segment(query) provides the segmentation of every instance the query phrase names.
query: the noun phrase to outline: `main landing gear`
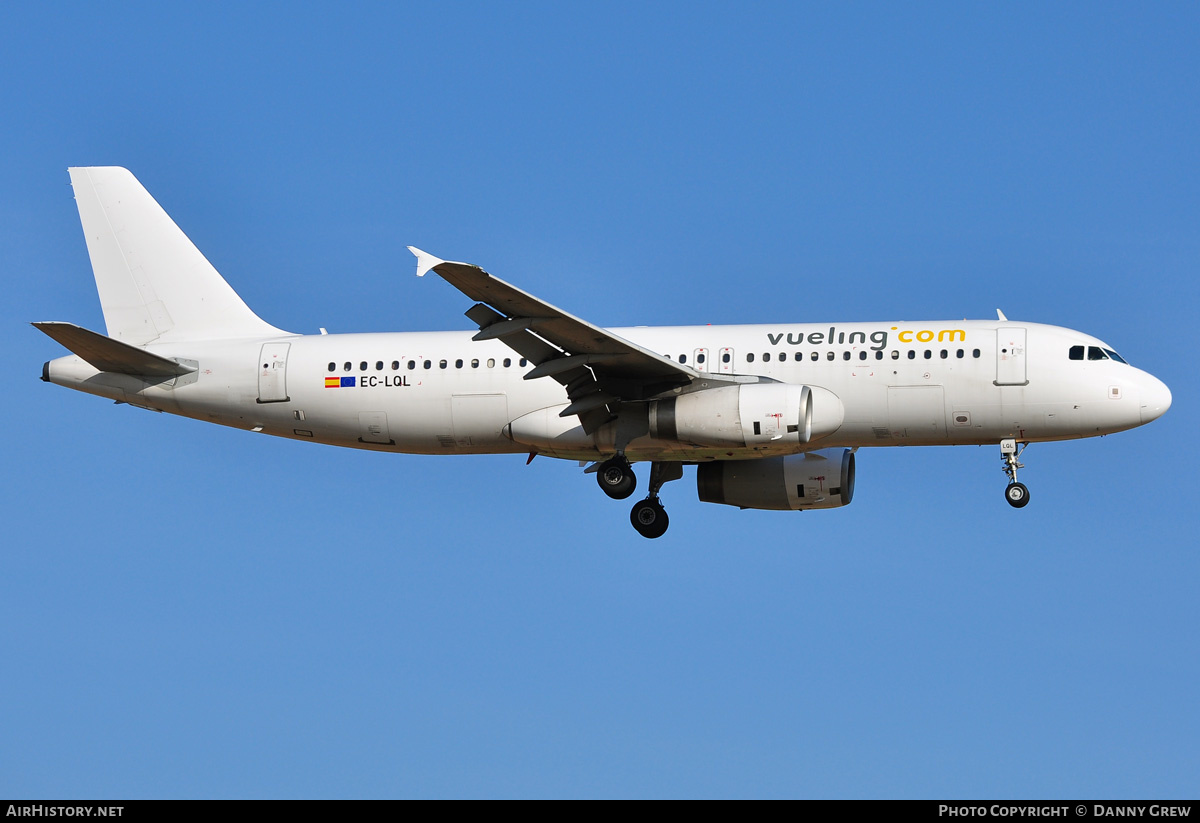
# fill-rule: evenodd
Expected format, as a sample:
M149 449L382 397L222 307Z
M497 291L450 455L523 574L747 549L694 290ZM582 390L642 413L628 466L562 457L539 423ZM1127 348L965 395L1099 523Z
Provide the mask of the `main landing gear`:
M634 528L644 537L653 539L662 536L669 526L669 518L658 497L657 496L636 502L630 513L630 521Z
M668 528L669 519L658 495L663 484L682 477L682 464L677 462L652 462L649 481L649 492L646 498L635 503L630 514L630 521L637 532L648 539L662 536ZM629 462L621 453L601 463L596 469L597 481L604 493L614 499L624 499L631 496L636 487L636 477Z
M625 499L632 495L636 487L636 477L629 462L621 453L600 464L596 472L597 482L606 495L614 499Z
M630 515L631 525L645 538L656 538L662 536L668 528L669 518L657 494L664 483L682 478L682 464L678 462L651 462L648 496L634 505Z
M1015 439L1006 439L1001 441L1001 456L1004 464L1003 469L1010 481L1005 490L1005 498L1009 504L1015 508L1021 508L1029 503L1029 491L1025 485L1017 481L1017 470L1025 467L1017 461L1029 443L1022 444L1019 449Z

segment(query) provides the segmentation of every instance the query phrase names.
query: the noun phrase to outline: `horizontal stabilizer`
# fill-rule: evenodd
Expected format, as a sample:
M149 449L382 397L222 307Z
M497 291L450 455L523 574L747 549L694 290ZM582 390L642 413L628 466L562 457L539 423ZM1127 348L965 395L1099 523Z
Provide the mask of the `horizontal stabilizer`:
M94 367L103 372L112 372L140 376L170 377L191 373L196 369L67 322L34 322L33 325Z

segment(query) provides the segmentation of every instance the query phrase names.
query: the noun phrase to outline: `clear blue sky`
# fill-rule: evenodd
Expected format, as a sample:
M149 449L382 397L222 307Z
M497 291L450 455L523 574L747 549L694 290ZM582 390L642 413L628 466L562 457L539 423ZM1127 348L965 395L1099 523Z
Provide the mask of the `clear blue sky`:
M0 795L53 797L512 796L1195 797L1200 789L1200 555L1197 551L1197 264L1200 259L1200 8L1193 4L530 4L5 4L0 7L0 257L4 266L4 539L0 574ZM104 329L65 168L90 163L129 166L248 302L270 323L301 332L467 329L467 300L438 279L416 280L405 243L471 262L604 325L990 318L999 305L1010 318L1064 325L1097 335L1172 387L1175 407L1154 425L1107 438L1030 447L1023 474L1033 501L1021 512L1004 505L998 448L862 450L854 504L829 513L746 512L698 503L692 473L664 489L672 530L650 543L575 465L542 458L392 456L300 444L144 412L38 382L42 362L64 352L26 323L58 319Z

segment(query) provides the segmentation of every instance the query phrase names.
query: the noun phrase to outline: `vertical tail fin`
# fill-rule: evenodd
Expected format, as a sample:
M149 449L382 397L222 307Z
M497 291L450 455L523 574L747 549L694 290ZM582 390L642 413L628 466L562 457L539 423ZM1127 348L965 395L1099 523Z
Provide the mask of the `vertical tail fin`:
M152 342L266 336L287 334L257 317L130 172L119 167L83 167L69 170L109 336L137 347Z

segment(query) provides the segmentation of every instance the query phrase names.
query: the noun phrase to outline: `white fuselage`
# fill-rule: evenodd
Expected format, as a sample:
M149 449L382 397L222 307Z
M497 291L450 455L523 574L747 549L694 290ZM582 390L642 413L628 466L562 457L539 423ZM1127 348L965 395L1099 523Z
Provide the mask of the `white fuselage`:
M617 328L611 333L715 377L746 375L825 389L841 402L841 421L833 432L810 444L762 445L736 451L640 436L626 446L628 459L696 461L778 455L814 448L916 445L994 444L1007 437L1030 442L1095 436L1132 428L1158 417L1170 403L1170 391L1152 375L1114 359L1068 359L1071 346L1109 348L1098 339L1066 328L1008 321L958 321ZM278 436L349 447L424 454L536 452L571 459L596 459L613 453L613 426L585 435L577 417L558 417L568 402L564 387L550 378L523 380L532 367L499 340L473 342L469 331L272 337L147 345L149 351L197 366L194 373L162 382L96 370L74 354L47 363L43 377L51 382L148 408Z
M645 490L630 512L630 524L647 539L664 535L669 519L658 494L664 484L682 477L684 463L696 464L697 495L704 502L754 509L791 510L838 508L853 500L856 448L870 446L997 444L1008 476L1005 498L1016 509L1029 503L1028 489L1016 479L1022 443L1103 435L1137 426L1163 415L1172 401L1167 387L1094 338L1065 328L1009 321L999 311L997 321L899 322L602 329L468 263L446 260L410 245L420 276L433 272L474 303L464 313L476 331L300 336L265 322L246 305L128 169L117 167L76 167L69 170L108 334L104 335L60 320L32 324L74 354L44 364L43 380L133 405L282 437L361 449L428 454L530 453L586 461L606 496L626 500L638 486L631 463L650 461Z

